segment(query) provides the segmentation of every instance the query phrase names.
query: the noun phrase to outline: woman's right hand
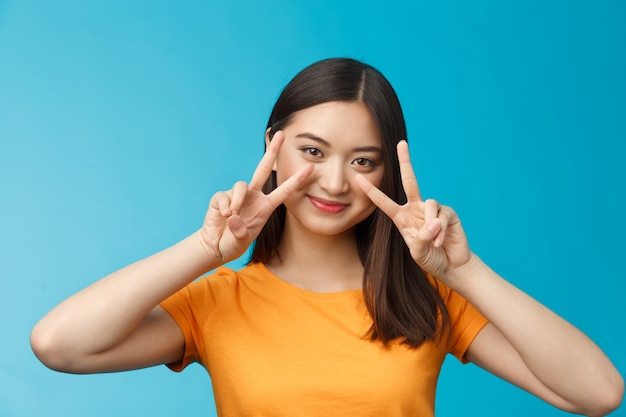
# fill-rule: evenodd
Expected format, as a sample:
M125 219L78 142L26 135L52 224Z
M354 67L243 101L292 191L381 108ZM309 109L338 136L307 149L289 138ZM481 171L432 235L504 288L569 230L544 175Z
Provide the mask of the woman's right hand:
M218 192L212 197L209 206L200 234L202 243L212 263L222 264L237 258L243 254L258 235L272 213L291 193L299 188L313 171L313 166L310 164L298 171L269 194L264 194L262 188L272 172L280 148L285 139L283 131L279 131L274 136L265 154L258 165L249 184L242 181L236 183L231 190Z
M36 356L50 368L66 372L80 373L107 372L132 369L181 360L184 349L184 337L174 319L157 304L202 274L241 255L256 237L271 214L292 192L298 189L312 172L313 166L304 167L267 196L262 191L263 184L269 176L285 135L280 131L275 136L258 166L249 185L238 183L229 191L219 192L213 196L202 228L196 233L166 249L114 272L65 300L47 314L35 327L31 335L31 343Z

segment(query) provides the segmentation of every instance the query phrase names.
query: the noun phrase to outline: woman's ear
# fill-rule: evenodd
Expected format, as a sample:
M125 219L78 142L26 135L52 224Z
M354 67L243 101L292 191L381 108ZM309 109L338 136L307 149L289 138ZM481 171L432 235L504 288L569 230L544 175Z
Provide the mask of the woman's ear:
M270 140L270 135L272 128L270 127L266 130L265 139L265 149L267 150L268 146L269 148Z
M272 128L273 127L269 127L266 131L265 138L265 148L266 150L269 148L270 140L271 140L270 135ZM276 171L276 162L275 160L272 169L274 171Z

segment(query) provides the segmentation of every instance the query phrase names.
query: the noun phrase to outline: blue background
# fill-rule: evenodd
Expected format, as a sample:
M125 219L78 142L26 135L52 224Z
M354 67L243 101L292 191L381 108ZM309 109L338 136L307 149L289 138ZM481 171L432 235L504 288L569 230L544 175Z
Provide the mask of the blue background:
M626 4L621 1L389 1L148 2L0 1L0 265L2 334L0 368L0 416L212 415L214 409L210 381L204 369L196 365L177 375L162 367L120 374L79 376L56 373L39 364L29 348L29 331L38 319L61 300L113 270L172 244L200 226L210 195L241 179L248 180L262 152L265 122L279 91L298 70L323 57L346 56L362 59L380 69L395 86L406 113L412 155L423 194L453 206L461 215L473 249L501 274L585 331L606 351L623 374L626 370L624 240L626 105ZM462 366L452 358L445 364L438 391L438 416L562 416L561 412L470 365ZM626 415L623 406L614 415Z

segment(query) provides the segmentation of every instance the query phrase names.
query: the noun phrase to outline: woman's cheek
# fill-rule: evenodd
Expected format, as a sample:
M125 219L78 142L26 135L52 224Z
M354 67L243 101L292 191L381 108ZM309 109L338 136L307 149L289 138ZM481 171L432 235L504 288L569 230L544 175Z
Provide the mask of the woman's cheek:
M275 167L277 178L277 183L280 185L300 169L308 163L301 158L297 158L297 155L294 155L288 152L283 152L281 151L278 156L274 169Z

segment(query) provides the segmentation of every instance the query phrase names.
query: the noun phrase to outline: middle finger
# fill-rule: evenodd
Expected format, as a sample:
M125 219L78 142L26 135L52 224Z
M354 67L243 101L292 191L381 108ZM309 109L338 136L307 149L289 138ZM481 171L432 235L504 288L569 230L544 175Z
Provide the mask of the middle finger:
M398 142L397 149L401 178L403 186L408 202L415 202L422 201L418 183L412 167L408 147L408 143L403 140Z
M254 173L250 182L250 188L255 189L261 189L271 174L281 146L285 138L283 131L277 131L270 143L266 152L259 163Z

